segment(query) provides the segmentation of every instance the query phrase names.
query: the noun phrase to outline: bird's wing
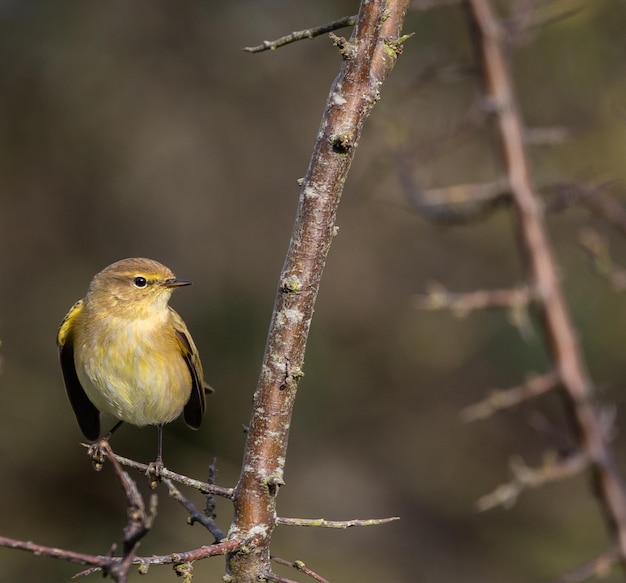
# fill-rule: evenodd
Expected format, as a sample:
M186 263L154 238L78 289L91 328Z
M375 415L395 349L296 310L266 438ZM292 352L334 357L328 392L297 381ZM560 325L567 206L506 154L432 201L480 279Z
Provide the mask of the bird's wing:
M200 427L205 410L206 405L205 392L205 387L202 368L197 348L182 319L175 310L170 307L175 334L183 358L189 370L192 381L192 388L189 400L184 408L184 419L188 426L195 429Z
M91 403L79 381L76 371L74 359L74 328L77 318L82 311L84 305L83 300L79 300L72 307L65 317L59 329L57 336L57 344L59 348L60 362L63 374L66 391L75 415L81 429L87 439L94 441L100 436L100 411Z

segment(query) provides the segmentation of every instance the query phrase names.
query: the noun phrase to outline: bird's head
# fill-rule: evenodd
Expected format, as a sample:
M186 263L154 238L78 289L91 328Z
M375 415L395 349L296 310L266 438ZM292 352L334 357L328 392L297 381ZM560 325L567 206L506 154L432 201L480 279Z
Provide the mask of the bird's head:
M133 319L154 317L165 313L169 299L174 288L192 284L188 280L177 279L171 270L157 261L145 258L129 258L121 260L110 265L94 276L87 294L87 303L98 312L104 315L124 317Z

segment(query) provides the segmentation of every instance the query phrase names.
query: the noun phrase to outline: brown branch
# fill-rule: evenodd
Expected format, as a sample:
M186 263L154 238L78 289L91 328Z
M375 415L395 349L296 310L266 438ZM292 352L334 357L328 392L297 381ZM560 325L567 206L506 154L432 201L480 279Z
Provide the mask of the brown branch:
M142 572L147 571L147 566L169 564L180 565L213 556L223 555L241 548L244 544L243 540L235 538L189 551L167 555L144 557L135 556L136 550L141 540L150 529L156 515L156 494L152 493L149 511L147 511L136 484L122 468L119 460L119 456L115 455L106 441L101 441L98 445L102 451L109 459L124 490L128 504L128 522L125 528L121 558L110 555L91 555L0 536L0 546L29 552L38 556L44 556L90 566L90 568L76 575L75 577L87 575L95 571L102 571L121 583L126 582L132 565L139 565ZM168 478L162 478L171 495L190 512L190 523L200 522L218 539L222 539L223 535L212 520L198 512L194 505L179 492ZM143 465L132 462L133 467Z
M505 409L511 408L522 402L538 396L547 392L557 386L559 382L559 375L555 372L551 372L546 374L532 377L522 384L514 387L502 390L493 390L486 398L479 402L464 408L460 413L462 419L466 422L471 422L487 418L496 412Z
M27 541L18 540L3 536L0 536L0 546L7 548L29 552L36 556L45 556L70 562L85 565L92 565L100 568L111 562L111 557L107 556L85 554L55 547L50 547Z
M214 556L222 556L241 548L247 543L241 539L231 538L231 539L208 546L203 546L194 550L164 555L155 555L147 557L137 557L134 563L144 565L155 565L176 564L196 561Z
M146 511L145 504L136 484L124 470L116 459L108 443L102 440L99 445L112 463L115 472L124 490L127 499L128 509L127 507L128 520L124 533L121 559L112 562L103 568L104 572L110 575L117 583L126 583L138 547L142 539L148 532L152 526L156 516L157 498L155 493L151 494L149 512Z
M233 583L253 583L269 572L269 543L276 519L276 493L282 484L292 410L302 370L306 343L325 260L335 232L335 217L342 191L366 118L380 95L380 89L391 71L402 48L399 34L409 0L372 0L362 2L352 37L340 49L343 59L342 68L331 88L312 157L302 187L296 219L286 259L282 269L260 377L255 394L241 473L234 495L235 516L230 531L231 536L247 539L246 552L232 553L227 562L228 576Z
M257 53L269 50L275 50L280 47L300 40L311 39L324 34L343 28L354 26L356 19L356 15L351 16L347 16L337 20L312 28L296 31L272 41L265 40L262 44L251 47L244 47L244 52Z
M336 529L345 529L354 527L375 526L389 523L400 519L400 517L391 517L379 519L363 519L365 520L356 519L341 521L330 521L322 518L318 519L308 519L294 518L276 517L276 525L329 528Z
M548 483L568 478L578 474L589 467L589 459L582 454L570 455L561 459L555 459L547 458L540 468L532 468L526 465L520 457L513 457L510 462L510 469L514 478L508 483L500 485L492 492L480 498L476 504L478 510L482 512L498 506L509 508L513 506L522 492L527 489L540 487Z
M313 579L319 583L330 583L328 580L313 571L309 568L301 561L297 561L291 562L276 556L271 556L271 560L277 563L282 565L291 567L305 574Z
M84 565L90 565L97 570L109 568L113 564L120 562L122 558L105 555L94 555L76 552L55 547L50 547L27 541L12 539L8 537L0 536L0 546L13 549L26 551L38 556L44 556ZM157 565L176 564L191 561L195 561L214 556L225 555L236 550L245 544L241 539L231 539L209 546L204 546L194 550L164 555L155 555L147 557L134 557L133 564L138 565ZM93 573L93 568L88 571Z
M161 476L197 490L204 494L211 494L230 499L233 495L233 489L218 486L211 483L204 482L190 478L186 476L172 471L164 467L160 472ZM148 471L149 465L141 463L131 459L123 457L114 453L114 457L121 465L135 469L144 474ZM91 448L90 444L82 444L85 448Z
M538 198L531 178L529 164L524 142L524 133L502 45L502 32L489 0L466 0L475 45L482 68L483 80L487 98L496 105L495 122L503 156L503 162L513 194L520 229L520 243L525 253L532 287L538 291L537 303L545 328L553 361L562 383L567 409L570 413L582 454L591 464L595 490L601 502L610 531L615 536L624 567L626 564L626 492L607 437L603 430L601 416L570 317Z

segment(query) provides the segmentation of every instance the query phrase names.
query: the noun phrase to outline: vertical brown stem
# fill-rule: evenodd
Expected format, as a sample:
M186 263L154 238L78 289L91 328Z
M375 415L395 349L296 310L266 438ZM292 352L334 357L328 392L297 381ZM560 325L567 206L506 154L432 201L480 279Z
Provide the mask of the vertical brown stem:
M594 484L605 513L611 531L616 537L623 563L626 556L626 495L621 477L608 443L607 428L602 421L601 412L595 400L593 388L581 353L560 282L540 203L532 181L524 140L524 132L502 46L502 32L489 0L466 0L475 42L481 63L485 90L496 111L495 120L505 168L512 192L519 225L521 243L526 259L531 282L537 290L538 304L548 339L550 351L563 388L563 393L577 433L580 448L592 463Z
M334 37L343 59L342 68L330 91L311 161L301 190L298 210L286 259L281 274L261 372L255 395L241 474L234 495L235 514L229 535L248 540L246 547L228 557L228 575L233 582L255 583L269 573L269 541L276 521L275 498L282 482L293 405L303 365L306 342L326 256L335 233L335 218L344 183L359 140L364 121L379 97L380 89L394 65L400 49L398 38L409 0L363 0L350 41Z

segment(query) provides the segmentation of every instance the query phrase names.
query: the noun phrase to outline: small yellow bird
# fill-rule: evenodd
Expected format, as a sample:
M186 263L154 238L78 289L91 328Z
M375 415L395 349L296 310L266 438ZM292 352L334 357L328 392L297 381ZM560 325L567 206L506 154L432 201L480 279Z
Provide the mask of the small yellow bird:
M167 304L175 287L190 285L190 281L177 279L167 267L156 261L144 258L128 258L114 263L95 275L84 298L76 302L65 317L58 331L57 340L66 391L81 430L87 439L94 441L100 436L100 413L110 414L120 420L109 433L116 430L123 421L139 426L156 425L158 430L158 447L157 464L162 466L162 426L176 419L183 411L186 424L195 429L200 427L205 409L205 385L198 351L182 318Z

